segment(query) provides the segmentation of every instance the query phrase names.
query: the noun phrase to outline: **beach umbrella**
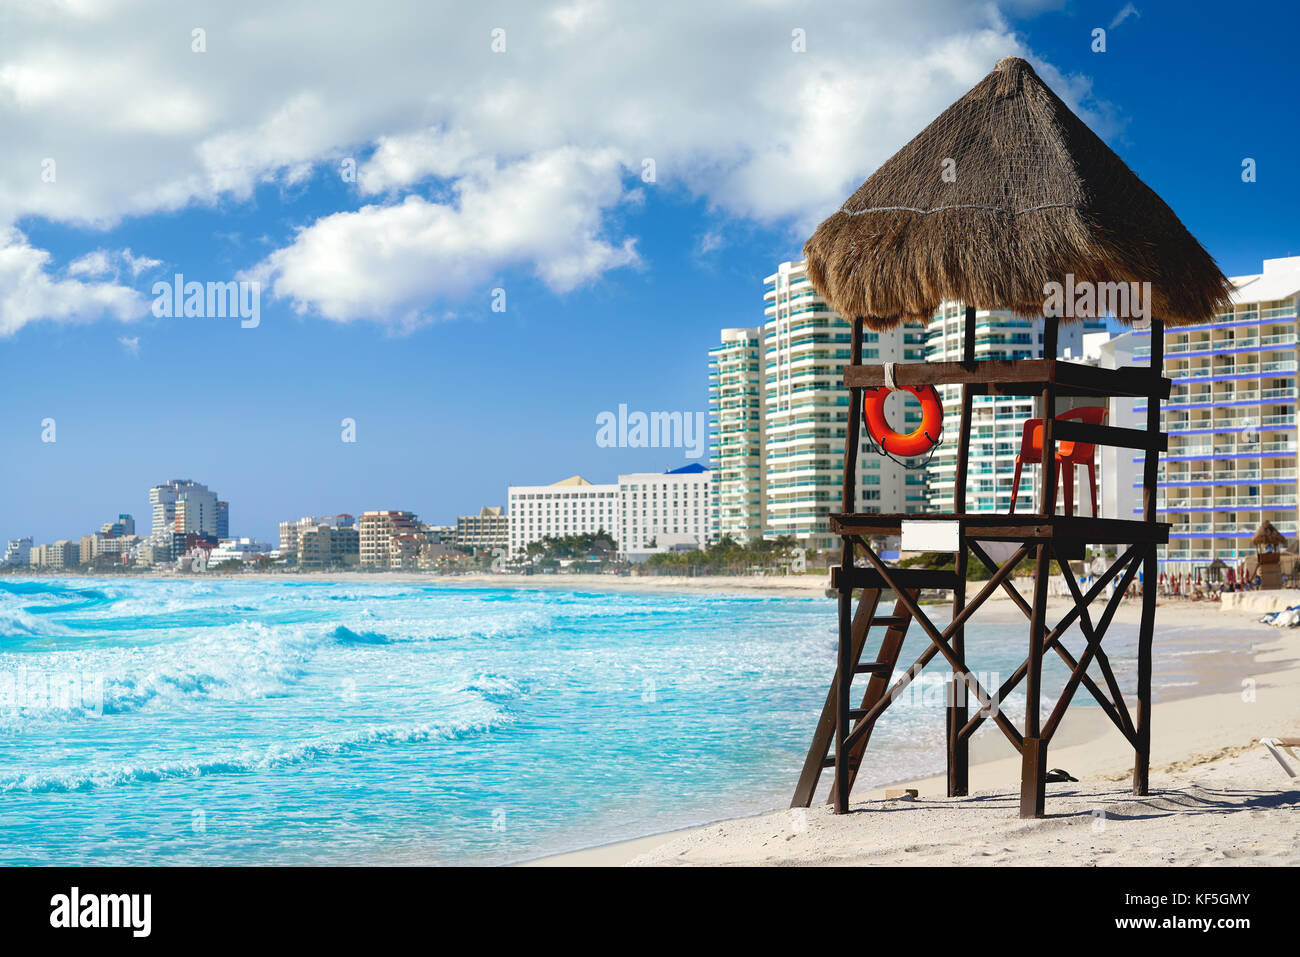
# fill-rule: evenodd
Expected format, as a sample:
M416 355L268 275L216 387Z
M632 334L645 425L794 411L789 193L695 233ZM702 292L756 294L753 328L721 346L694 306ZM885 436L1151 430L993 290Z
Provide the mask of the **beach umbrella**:
M1008 309L1026 318L1043 316L1047 283L1151 283L1150 313L1170 325L1211 322L1226 304L1233 287L1169 207L1051 91L1024 59L1006 56L993 71L875 171L841 207L822 222L804 248L811 283L842 317L861 317L870 328L888 328L905 321L928 322L946 299L979 309ZM1089 314L1072 301L1069 319Z

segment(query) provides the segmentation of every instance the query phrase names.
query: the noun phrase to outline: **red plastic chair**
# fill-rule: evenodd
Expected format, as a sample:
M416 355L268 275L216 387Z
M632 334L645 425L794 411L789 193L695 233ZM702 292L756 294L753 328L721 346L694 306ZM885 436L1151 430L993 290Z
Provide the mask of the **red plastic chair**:
M1065 515L1073 515L1074 471L1076 466L1085 465L1088 470L1093 515L1097 516L1097 489L1095 455L1095 444L1069 441L1056 442L1056 460L1058 464L1052 491L1053 512L1055 512L1059 479L1062 472L1065 477ZM1043 418L1033 418L1025 422L1022 434L1022 446L1015 463L1010 512L1014 513L1017 500L1023 463L1041 464L1042 448ZM1076 420L1089 425L1102 425L1108 414L1107 407L1081 407L1058 414L1055 420Z

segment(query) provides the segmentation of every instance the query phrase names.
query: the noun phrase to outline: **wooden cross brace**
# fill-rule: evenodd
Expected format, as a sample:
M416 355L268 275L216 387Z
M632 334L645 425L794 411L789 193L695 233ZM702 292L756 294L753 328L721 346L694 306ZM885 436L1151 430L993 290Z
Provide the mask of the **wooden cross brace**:
M1142 562L1142 546L1132 544L1098 579L1086 594L1082 594L1067 562L1057 553L1057 560L1074 602L1073 606L1046 637L1043 650L1054 649L1071 671L1070 679L1041 736L1045 743L1054 732L1080 682L1086 687L1123 736L1136 747L1137 739L1131 717L1108 660L1099 645L1121 601ZM1089 605L1122 570L1123 575L1104 612L1098 628L1094 629L1087 610ZM1076 661L1060 640L1077 617L1088 644L1084 656ZM1026 676L1030 664L1028 657L998 690L998 700L1004 700ZM1085 673L1093 657L1097 661L1113 700ZM1008 582L1006 588L1016 604L1027 617L1032 617L1032 608ZM987 715L976 713L959 732L966 738L979 727ZM972 553L991 569L998 567L975 542L969 542Z
M924 613L908 591L896 584L891 577L891 571L861 536L853 536L851 540L862 549L867 560L880 575L885 584L896 592L899 600L932 642L882 698L873 706L844 740L844 749L851 749L862 735L866 734L873 723L937 653L942 653L982 707L978 715L990 715L1019 752L1023 737L1000 710L976 678L966 667L963 656L956 653L949 643L952 636L1005 580L1029 551L1030 545L1022 545L1013 556L997 568L981 590L962 610L942 633Z

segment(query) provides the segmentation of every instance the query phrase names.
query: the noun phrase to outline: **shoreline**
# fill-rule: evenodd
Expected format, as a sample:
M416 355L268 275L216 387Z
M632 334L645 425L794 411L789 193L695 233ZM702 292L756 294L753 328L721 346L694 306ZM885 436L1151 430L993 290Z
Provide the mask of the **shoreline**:
M1150 798L1129 796L1133 752L1099 708L1070 709L1049 752L1048 766L1066 768L1080 783L1049 786L1048 817L1041 822L1017 822L1023 826L1078 818L1080 800L1096 815L1098 806L1150 803L1158 795L1182 793L1200 787L1196 778L1228 783L1240 790L1243 781L1284 792L1286 776L1257 741L1264 736L1300 735L1300 632L1261 625L1255 608L1225 608L1223 618L1206 621L1204 610L1185 600L1164 607L1166 627L1198 626L1251 635L1252 665L1240 680L1252 680L1256 696L1252 702L1239 690L1173 696L1154 702ZM890 860L870 858L853 847L852 831L862 832L859 813L835 817L823 803L830 780L824 775L814 804L805 811L784 808L532 859L515 866L660 866L690 864L921 863L909 854L924 835L919 833ZM1020 760L1002 736L989 734L972 740L969 797L948 799L945 774L896 779L853 794L853 809L918 811L929 806L947 818L976 816L994 805L1008 811L1009 828L1015 829ZM916 801L886 801L885 790L905 787L918 790ZM960 838L947 842L958 856L942 863L971 863L960 855ZM1116 619L1136 612L1136 603L1125 603ZM805 833L820 835L824 847L802 839ZM1297 822L1288 818L1279 822L1292 836ZM914 820L918 828L929 830L924 813ZM1074 789L1067 798L1057 797L1059 788Z
M824 597L829 584L829 573L777 576L626 576L579 573L526 575L509 573L475 573L450 575L441 573L332 571L318 572L244 572L232 575L209 573L201 575L150 573L115 574L74 572L50 569L41 574L11 573L0 576L0 581L59 578L78 579L90 581L116 578L164 581L206 582L223 581L278 582L298 584L419 584L452 587L458 586L618 592L622 593L713 594L759 595L785 597Z
M677 594L757 595L787 597L826 597L831 586L829 571L763 576L715 575L690 576L674 575L616 575L581 573L532 574L476 572L460 574L408 571L361 572L357 571L207 573L200 575L149 571L122 575L48 569L39 574L6 572L0 575L0 581L57 578L93 580L121 578L161 581L207 582L220 581L280 582L297 584L366 583L488 587L515 589L537 589ZM1194 602L1185 597L1160 596L1157 607L1238 612L1255 616L1300 604L1300 589L1229 593L1223 602ZM1024 596L1030 597L1030 579L1012 579ZM1001 588L989 596L987 602L1000 603L1010 600ZM1132 606L1137 599L1126 599L1121 608Z

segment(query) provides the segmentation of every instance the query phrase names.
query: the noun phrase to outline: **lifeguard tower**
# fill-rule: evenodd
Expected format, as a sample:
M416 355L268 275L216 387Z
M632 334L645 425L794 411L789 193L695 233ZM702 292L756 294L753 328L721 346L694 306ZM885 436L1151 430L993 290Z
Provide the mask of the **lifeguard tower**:
M830 529L843 541L840 562L833 572L839 619L837 668L791 806L808 806L824 769L834 769L830 801L844 814L873 729L902 690L938 655L951 672L955 693L946 707L948 795L967 794L969 738L990 719L1021 756L1020 816L1044 816L1047 750L1078 688L1085 687L1134 751L1133 793L1147 793L1150 746L1152 643L1156 606L1157 548L1168 541L1169 525L1156 520L1158 454L1168 448L1159 415L1171 383L1162 375L1164 325L1208 322L1226 302L1231 284L1175 215L1019 58L1008 58L876 171L804 246L812 284L852 326L851 359L843 374L849 397L841 511L829 516ZM879 412L880 390L908 390L923 396L934 385L960 386L961 401L954 497L952 514L874 514L857 509L856 470L864 416ZM1042 475L1038 502L1028 511L967 513L965 504L973 396L989 394L1036 397L1042 424L1030 430ZM1078 445L1109 445L1138 451L1144 462L1141 519L1056 513L1056 474ZM946 299L966 304L962 359L957 363L862 364L863 331L930 319ZM1000 588L1023 613L1028 624L1025 661L998 688L984 688L968 668L964 626ZM1120 322L1150 328L1150 366L1104 369L1057 359L1058 323L1113 312ZM1023 317L1044 317L1042 359L980 360L975 351L978 309L1008 309ZM1139 572L1143 584L1134 713L1130 709L1101 643L1123 596ZM904 569L886 564L872 544L873 538L900 536L955 555L952 569ZM1064 414L1063 403L1081 400L1103 408L1111 396L1146 399L1145 428L1121 428ZM1084 592L1069 566L1095 545L1116 556ZM1047 654L1060 656L1070 675L1045 718L1041 671ZM920 590L941 590L951 594L952 622L940 628L921 609ZM1073 604L1058 621L1049 621L1047 597L1054 559ZM914 623L928 640L927 648L892 682L907 632ZM1023 729L996 706L1023 682L1027 701ZM1033 595L1024 598L1009 577L1026 558L1033 561ZM992 575L968 598L967 573L971 560L985 565ZM1076 657L1062 640L1076 621L1087 645ZM1090 608L1113 582L1113 596L1095 617ZM858 703L852 699L853 680L866 679ZM893 595L893 610L879 615L885 593ZM1071 294L1053 298L1053 283Z

